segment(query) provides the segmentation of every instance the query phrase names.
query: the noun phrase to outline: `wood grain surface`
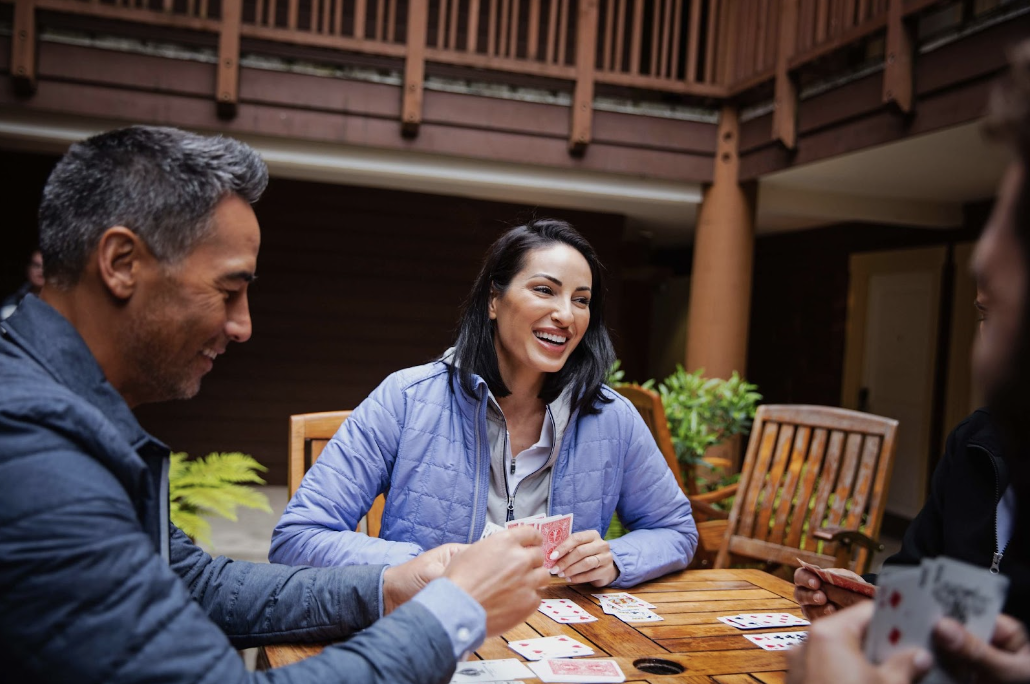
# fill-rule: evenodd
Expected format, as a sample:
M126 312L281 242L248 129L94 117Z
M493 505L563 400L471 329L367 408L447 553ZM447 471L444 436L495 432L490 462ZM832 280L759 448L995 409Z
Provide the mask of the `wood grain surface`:
M654 610L666 619L662 622L631 625L604 614L594 593L617 593L616 589L598 590L588 585L570 587L556 580L544 593L544 598L569 598L598 618L596 622L568 625L558 623L537 611L522 624L500 636L487 639L472 657L479 659L523 658L507 647L508 641L544 636L565 635L573 637L594 649L598 657L615 659L630 682L656 684L775 684L785 682L786 653L764 651L744 638L743 634L794 630L798 627L743 631L719 622L716 617L746 612L786 612L800 616L800 610L792 599L793 587L790 583L758 570L688 570L646 583L629 591L656 606ZM264 648L263 661L271 667L284 666L319 653L325 645L301 644L284 644ZM658 658L682 665L684 673L676 675L655 675L639 670L634 663L642 658Z

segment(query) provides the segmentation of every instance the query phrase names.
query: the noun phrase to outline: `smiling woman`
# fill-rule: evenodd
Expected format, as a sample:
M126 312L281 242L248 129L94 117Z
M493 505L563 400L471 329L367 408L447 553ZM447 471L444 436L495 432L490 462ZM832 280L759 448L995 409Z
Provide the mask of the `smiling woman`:
M392 374L351 414L308 473L272 536L271 561L310 565L397 564L445 543L478 541L487 526L539 514L573 514L573 534L552 553L554 572L572 582L626 587L687 566L696 548L697 534L688 503L636 409L602 382L615 357L605 322L603 269L590 244L566 222L537 220L506 232L490 249L462 310L455 344L438 361ZM387 493L379 540L352 531L378 494ZM602 539L615 511L631 533L610 542Z

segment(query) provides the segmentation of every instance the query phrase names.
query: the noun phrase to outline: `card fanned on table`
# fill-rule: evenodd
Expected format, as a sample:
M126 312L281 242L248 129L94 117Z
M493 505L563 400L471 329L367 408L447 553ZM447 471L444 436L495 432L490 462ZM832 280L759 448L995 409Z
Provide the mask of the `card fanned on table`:
M725 624L744 630L779 627L806 626L810 624L808 620L786 613L755 613L751 614L741 614L729 616L720 616L716 618Z
M598 620L597 618L589 614L580 606L571 600L565 599L544 599L541 604L538 610L555 621L563 624L593 622Z
M598 598L602 609L606 614L614 616L626 623L643 622L656 622L665 620L652 610L656 606L626 592L619 593L605 593L593 594L594 598Z
M968 631L982 640L988 641L1005 600L1009 582L1007 577L991 573L988 569L971 565L948 558L923 559L921 566L886 570L880 575L874 613L865 637L865 654L870 661L880 664L904 648L921 647L932 652L932 628L941 617L949 617L961 623ZM958 681L936 665L922 680L922 684L942 684Z
M804 642L807 638L807 632L801 631L795 632L779 632L756 634L745 634L744 637L764 650L777 651L788 650Z
M477 684L487 682L495 682L512 681L531 678L535 675L519 659L510 659L469 661L459 663L450 684Z
M543 683L591 683L600 684L625 682L625 676L615 661L594 659L580 660L544 660L529 663L529 667Z
M550 558L551 553L570 536L572 531L573 513L558 515L548 517L540 515L506 522L505 529L521 526L531 526L536 528L543 537L544 567L549 569L555 565L557 561Z
M547 659L587 656L594 655L594 651L589 647L565 635L554 636L513 641L508 642L509 648L531 661Z
M876 586L872 584L857 581L846 577L842 577L810 563L797 559L801 566L817 575L823 583L825 582L833 586L857 593L871 598L875 596L876 592Z

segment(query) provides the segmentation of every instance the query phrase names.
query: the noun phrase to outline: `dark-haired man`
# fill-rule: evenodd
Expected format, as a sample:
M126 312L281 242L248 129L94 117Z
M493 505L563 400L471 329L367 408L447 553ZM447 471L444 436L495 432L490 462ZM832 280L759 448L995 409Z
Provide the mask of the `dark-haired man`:
M50 175L40 210L41 243L47 278L39 298L28 296L13 316L0 325L0 551L0 649L6 681L134 682L139 681L235 682L261 678L299 682L446 682L458 658L485 638L514 626L539 604L538 588L547 583L538 534L527 528L498 535L466 549L458 545L443 546L400 566L309 569L211 559L168 521L168 448L140 428L130 409L143 403L191 397L230 342L245 342L251 335L247 290L254 277L261 233L251 206L268 181L264 164L252 149L231 139L203 137L172 129L135 127L102 134L72 147ZM248 675L234 649L281 641L333 641L350 637L314 658L270 674Z

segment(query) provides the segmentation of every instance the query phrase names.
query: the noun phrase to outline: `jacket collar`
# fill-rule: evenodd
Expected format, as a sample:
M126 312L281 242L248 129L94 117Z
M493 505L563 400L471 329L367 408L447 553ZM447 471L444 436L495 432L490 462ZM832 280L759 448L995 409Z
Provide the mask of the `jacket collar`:
M139 450L149 443L167 452L166 446L143 430L128 405L107 379L85 342L71 323L57 311L34 295L28 294L12 316L0 323L0 332L19 347L42 367L57 381L94 406L107 417L134 449Z

